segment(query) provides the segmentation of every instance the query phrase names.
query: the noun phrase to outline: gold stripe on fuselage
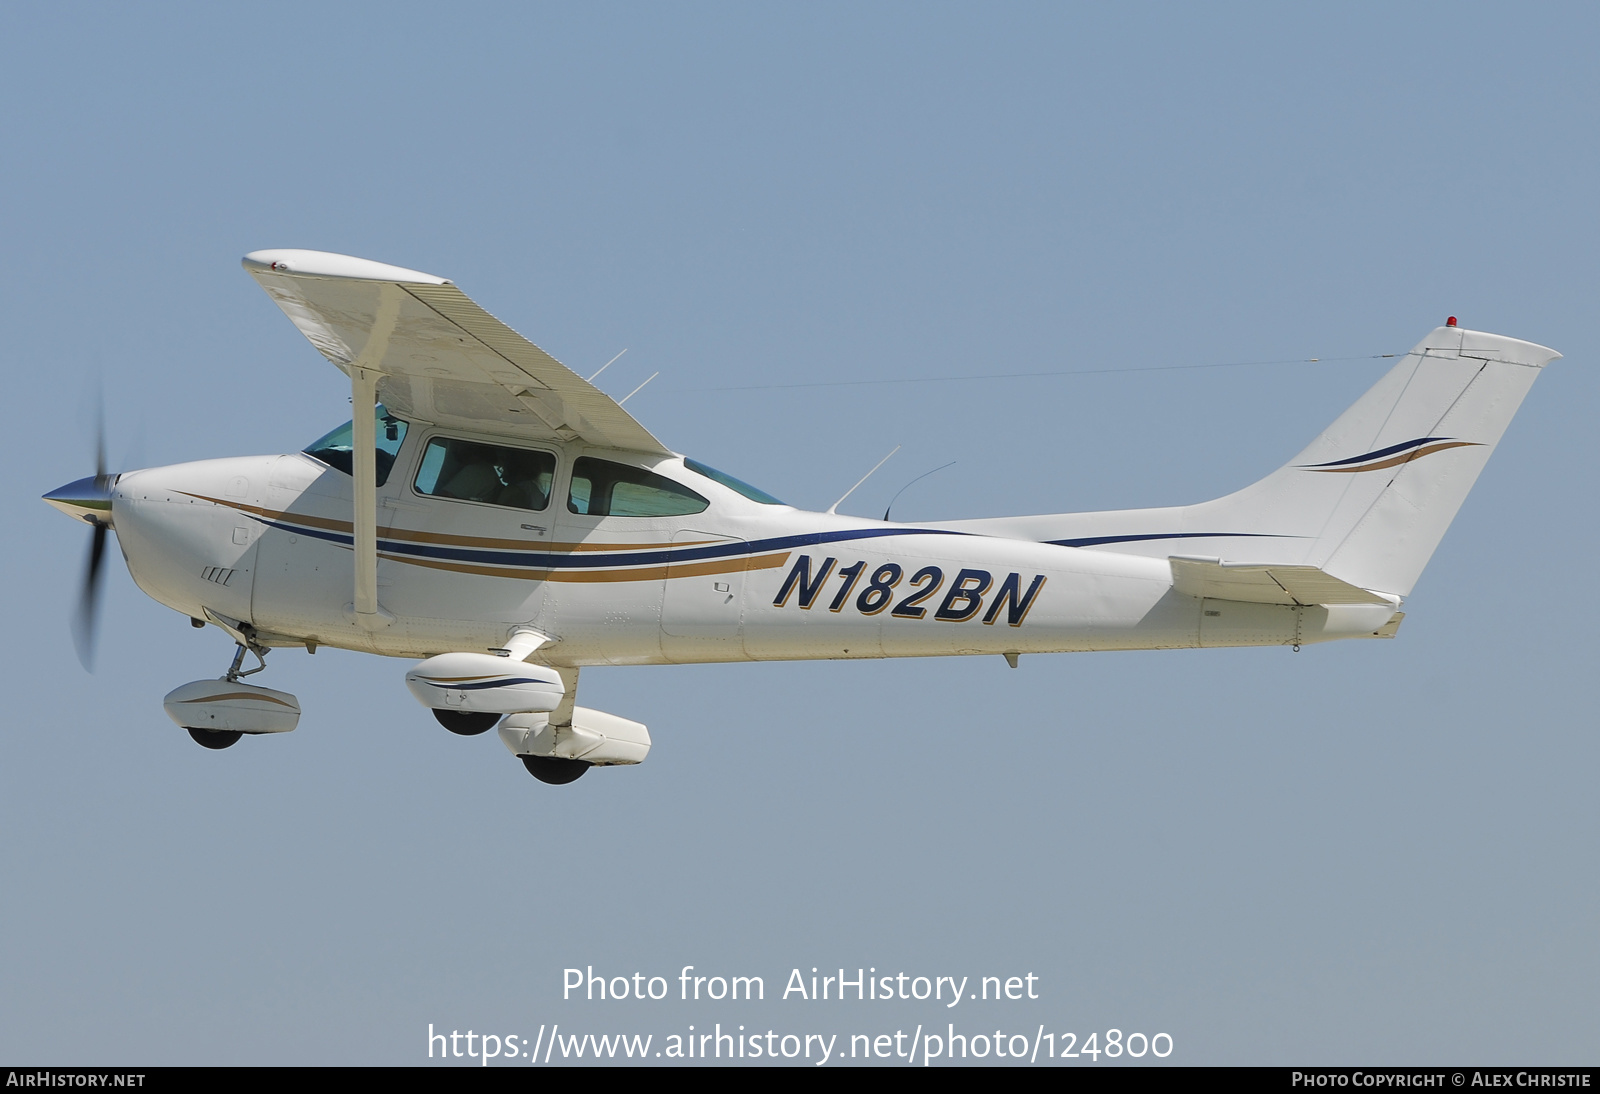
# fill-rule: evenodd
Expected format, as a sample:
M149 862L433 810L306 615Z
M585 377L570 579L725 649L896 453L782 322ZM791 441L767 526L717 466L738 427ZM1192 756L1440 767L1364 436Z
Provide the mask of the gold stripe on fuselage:
M568 582L599 582L650 581L777 568L785 564L790 556L789 552L702 562L652 566L628 569L598 570L569 570L561 568L522 568L498 567L423 558L379 552L381 558L402 563L462 573L528 580L546 580Z
M646 550L707 545L721 541L713 539L695 541L620 543L598 542L546 542L535 539L509 539L467 536L402 529L385 528L380 533L380 538L389 540L488 549L535 550L557 553ZM317 529L352 534L354 522L275 510L203 495L181 492L187 496L232 508L266 519L300 524Z

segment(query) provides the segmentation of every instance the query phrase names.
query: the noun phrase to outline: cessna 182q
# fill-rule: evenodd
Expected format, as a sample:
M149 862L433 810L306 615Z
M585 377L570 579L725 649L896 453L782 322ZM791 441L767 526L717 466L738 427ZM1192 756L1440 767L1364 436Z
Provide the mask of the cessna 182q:
M230 635L238 649L224 678L186 684L166 696L166 712L204 746L223 749L246 735L293 730L301 713L293 695L243 682L275 647L338 647L422 660L405 677L409 689L451 731L472 735L496 726L507 747L542 781L567 783L595 765L639 763L651 745L643 724L574 705L580 667L598 665L989 654L1129 649L1300 644L1395 635L1402 604L1542 366L1560 355L1539 345L1447 325L1434 330L1297 457L1256 484L1217 500L1181 507L906 524L798 510L724 473L670 451L616 402L497 320L444 278L345 256L297 249L251 253L243 265L313 345L350 378L355 417L300 453L215 460L84 478L44 497L95 528L83 608L92 613L106 533L113 528L135 582L154 599Z

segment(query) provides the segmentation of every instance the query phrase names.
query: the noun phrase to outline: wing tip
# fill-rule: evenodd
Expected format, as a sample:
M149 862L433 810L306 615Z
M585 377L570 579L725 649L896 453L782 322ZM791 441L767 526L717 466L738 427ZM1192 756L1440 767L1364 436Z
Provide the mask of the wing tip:
M241 259L242 267L253 275L265 273L323 279L442 285L452 284L448 279L418 271L342 254L300 249L269 249L250 252Z

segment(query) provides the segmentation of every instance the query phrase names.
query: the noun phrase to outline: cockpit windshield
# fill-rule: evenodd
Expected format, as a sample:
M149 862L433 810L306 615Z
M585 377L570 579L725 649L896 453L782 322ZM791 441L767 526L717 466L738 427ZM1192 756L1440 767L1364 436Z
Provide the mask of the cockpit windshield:
M376 432L376 486L383 487L391 470L404 438L408 423L390 414L383 405L375 406ZM302 451L346 475L353 474L353 422L348 422L327 434Z

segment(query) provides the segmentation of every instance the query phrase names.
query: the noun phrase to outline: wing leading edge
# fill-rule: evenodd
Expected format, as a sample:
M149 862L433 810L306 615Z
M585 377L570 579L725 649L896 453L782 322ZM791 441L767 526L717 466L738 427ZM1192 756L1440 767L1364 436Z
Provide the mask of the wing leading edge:
M671 453L615 401L476 304L447 279L344 255L302 250L262 250L246 255L242 264L308 340L346 375L356 368L379 373L377 397L395 413L445 426L509 428L527 438L572 441L657 455Z

